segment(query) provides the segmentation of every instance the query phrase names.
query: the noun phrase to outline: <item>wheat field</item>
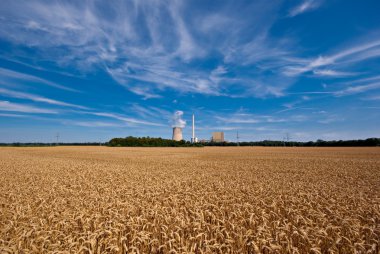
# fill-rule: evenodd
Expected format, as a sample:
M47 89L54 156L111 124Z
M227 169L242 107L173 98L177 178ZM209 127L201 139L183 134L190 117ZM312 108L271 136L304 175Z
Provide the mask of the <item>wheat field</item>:
M98 147L43 147L39 148L0 148L0 253L380 253L380 148L219 148L215 147L197 148L120 148Z

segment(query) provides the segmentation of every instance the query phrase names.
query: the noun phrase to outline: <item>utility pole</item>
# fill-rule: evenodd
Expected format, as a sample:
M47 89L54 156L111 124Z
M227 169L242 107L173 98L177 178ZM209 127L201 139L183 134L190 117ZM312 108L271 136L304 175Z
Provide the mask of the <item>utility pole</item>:
M55 138L56 136L56 146L58 146L59 142L59 132L57 132Z
M239 146L239 135L238 130L236 136L237 142L237 146Z
M290 133L286 133L286 136L284 138L284 147L285 145L285 141L286 139L286 143L290 142L288 141L292 139L289 134Z

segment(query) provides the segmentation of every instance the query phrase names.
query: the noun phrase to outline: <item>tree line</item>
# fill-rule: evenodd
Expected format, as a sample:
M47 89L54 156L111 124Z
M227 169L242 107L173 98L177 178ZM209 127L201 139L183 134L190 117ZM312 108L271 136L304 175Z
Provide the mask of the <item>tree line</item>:
M114 138L109 141L104 143L94 142L86 142L62 143L64 142L56 143L31 143L33 142L25 143L16 142L14 143L0 143L0 146L25 147L30 147L53 146L59 145L68 146L99 146L122 147L192 147L215 146L274 146L281 147L279 146L312 147L369 147L380 146L380 138L370 138L363 140L339 140L325 141L320 139L316 141L301 142L293 141L281 141L269 140L245 142L211 142L193 143L184 140L180 141L175 141L170 139L166 139L149 137L135 137L130 136L123 138Z
M188 141L183 140L179 141L174 141L176 140L158 138L146 137L136 137L128 136L130 137L122 138L114 138L110 140L107 144L108 146L117 147L202 147L203 145L199 143L192 143Z
M194 144L188 141L183 140L181 141L176 141L169 139L156 138L148 137L134 137L130 136L125 138L115 138L110 140L107 144L109 146L123 146L136 147L140 146L147 147L188 147L195 146L199 147L206 146L287 146L320 147L357 147L380 146L380 138L370 138L363 140L339 140L325 141L320 139L316 141L301 142L293 141L278 141L266 140L262 141L240 142L208 142L196 143Z
M364 140L338 140L326 141L319 139L316 141L301 142L293 141L278 141L266 140L262 141L240 142L239 143L233 142L218 142L220 143L212 142L208 142L203 145L210 146L268 146L280 146L313 147L367 147L380 146L380 138L369 138Z
M103 146L107 145L107 143L101 142L70 142L66 143L62 142L57 143L55 142L50 143L34 142L14 142L12 143L0 143L0 146L3 147L9 146L12 147L39 147L58 146Z

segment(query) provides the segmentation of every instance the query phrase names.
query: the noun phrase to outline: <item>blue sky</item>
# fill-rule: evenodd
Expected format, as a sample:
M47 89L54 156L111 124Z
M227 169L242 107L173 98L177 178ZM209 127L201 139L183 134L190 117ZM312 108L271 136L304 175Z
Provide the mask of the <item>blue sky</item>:
M227 139L234 142L237 130L241 140L282 140L287 132L293 140L340 139L356 139L380 136L380 2L376 0L318 0L200 1L164 1L24 1L2 0L0 11L0 142L52 142L57 132L62 142L107 141L112 137L135 136L148 136L170 138L174 112L182 110L185 123L184 138L189 140L191 133L191 113L196 115L197 137L208 139L213 131L224 131Z

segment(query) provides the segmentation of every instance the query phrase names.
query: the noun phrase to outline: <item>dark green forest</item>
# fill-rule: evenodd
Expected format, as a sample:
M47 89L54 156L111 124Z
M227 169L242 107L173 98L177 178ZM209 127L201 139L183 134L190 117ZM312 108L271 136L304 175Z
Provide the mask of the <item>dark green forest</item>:
M191 142L183 140L179 141L175 141L170 139L155 138L149 137L136 137L128 136L130 137L122 138L114 138L110 140L107 144L108 146L117 147L195 147L202 147L203 145L199 143L193 144Z

